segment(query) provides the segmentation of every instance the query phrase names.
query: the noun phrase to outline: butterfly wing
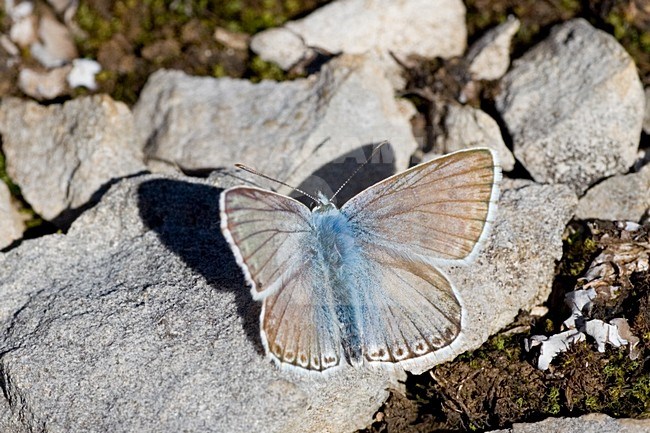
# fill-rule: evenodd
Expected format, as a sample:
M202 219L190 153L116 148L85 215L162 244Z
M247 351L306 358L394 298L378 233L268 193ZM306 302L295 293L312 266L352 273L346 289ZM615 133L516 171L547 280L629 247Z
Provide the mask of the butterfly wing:
M221 229L245 275L255 299L261 299L278 289L283 281L296 271L295 267L302 258L305 243L308 242L312 230L309 223L310 217L310 210L298 201L263 189L251 187L234 187L223 192L221 196Z
M266 352L282 367L292 366L319 372L323 372L343 365L342 358L341 334L337 318L332 308L333 304L330 298L331 290L326 286L317 287L318 282L324 282L323 275L319 275L319 268L313 268L313 263L303 263L302 271L293 278L286 281L281 289L264 299L261 317L261 333Z
M501 173L493 154L489 149L478 148L453 153L419 165L376 184L360 193L343 206L342 211L356 227L358 231L372 236L374 243L409 254L414 254L434 260L470 260L487 233L498 195L498 183Z
M364 358L368 362L398 362L419 357L437 350L450 344L460 334L462 309L449 280L439 271L430 265L414 261L388 250L360 242L362 256L371 270L369 285L359 292L361 299L358 318Z
M461 331L462 308L449 280L431 264L438 260L468 260L475 253L487 230L497 197L500 171L491 152L486 149L474 149L448 155L413 168L374 185L353 198L341 209L354 228L361 254L371 271L369 279L361 290L361 310L358 318L366 362L398 362L417 358L451 344Z
M251 288L254 298L264 300L261 318L261 337L268 355L282 365L295 366L310 370L324 371L341 365L341 341L339 325L333 311L330 288L318 286L327 280L323 274L324 268L313 248L315 243L310 211L298 201L282 195L252 187L234 187L223 192L221 196L221 228Z

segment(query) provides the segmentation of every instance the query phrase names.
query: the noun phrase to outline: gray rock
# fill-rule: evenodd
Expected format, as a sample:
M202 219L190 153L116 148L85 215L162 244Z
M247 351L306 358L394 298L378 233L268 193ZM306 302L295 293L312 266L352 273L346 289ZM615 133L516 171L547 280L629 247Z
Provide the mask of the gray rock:
M18 211L13 204L10 192L7 186L4 182L0 181L0 249L1 249L9 245L15 240L21 238L25 227L23 219Z
M98 96L79 98L60 105L41 106L33 102L12 98L4 99L0 104L0 132L2 136L8 174L20 188L24 197L39 215L46 219L64 226L86 205L116 179L145 170L140 146L137 141L132 115L127 106L108 97Z
M503 140L500 129L496 121L486 113L481 110L472 107L455 104L447 104L446 109L443 133L436 137L436 145L443 153L447 153L463 149L475 147L487 147L495 150L501 166L505 171L510 171L514 168L515 160L511 152L506 146Z
M501 78L507 71L510 64L510 50L512 39L519 29L520 25L520 21L514 16L509 16L507 21L492 29L474 43L470 48L466 57L469 64L469 70L474 80L495 80Z
M650 420L646 419L620 419L612 418L604 414L588 414L575 418L548 418L539 422L525 424L523 423L515 423L511 428L493 431L493 433L554 433L558 432L569 433L645 433L650 431Z
M0 364L4 394L0 394L0 426L19 420L21 428L29 431L66 432L153 432L350 431L365 427L388 394L389 379L382 373L350 369L328 378L297 377L281 371L264 358L259 333L260 304L253 301L220 230L218 208L220 189L190 178L149 175L121 181L106 194L100 203L77 219L66 235L53 235L26 242L0 257Z
M4 397L0 397L0 431L7 433L29 433L28 429L23 425L21 425L19 415L12 413L10 408L9 403Z
M360 149L389 139L391 146L383 148L384 164L371 164L372 168L382 171L383 176L406 168L417 144L411 130L409 115L395 99L392 87L377 64L363 56L342 56L327 64L319 75L288 82L263 81L258 84L239 79L192 77L176 71L160 71L151 76L134 109L135 120L150 158L170 162L190 172L200 172L244 163L267 175L296 186L301 184L312 193L317 187L327 193L336 188L353 172L345 161L363 162L367 154ZM340 162L338 175L325 180L319 170L324 163L333 160Z
M464 308L464 313L461 334L453 343L430 356L430 366L452 360L461 353L478 348L492 335L513 321L520 310L527 310L545 301L550 293L555 273L555 263L562 257L562 235L567 222L572 218L577 202L577 196L565 185L540 185L530 181L518 180L504 180L492 233L475 262L466 266L451 266L443 268L456 288ZM412 370L416 374L423 373L427 368Z
M646 87L645 92L645 116L643 116L643 130L645 133L650 135L650 87Z
M619 175L611 177L589 189L585 195L580 199L576 213L576 218L583 219L596 219L630 221L639 222L644 214L650 207L650 165L646 165L638 172L625 175Z
M551 35L514 63L512 69L502 80L503 91L497 98L497 106L513 139L515 156L538 182L567 184L580 194L595 182L605 177L626 172L636 158L642 123L644 100L643 90L634 62L613 37L594 28L584 19L576 19L553 28Z
M438 57L446 58L461 55L466 47L465 7L460 0L441 0L434 2L426 0L404 0L397 2L390 0L339 0L324 6L302 19L286 23L283 27L261 32L252 39L250 48L265 60L274 62L284 69L289 69L297 63L314 55L317 49L335 53L363 54L369 52L376 52L380 58L388 59L390 51L399 58L415 55L431 58Z

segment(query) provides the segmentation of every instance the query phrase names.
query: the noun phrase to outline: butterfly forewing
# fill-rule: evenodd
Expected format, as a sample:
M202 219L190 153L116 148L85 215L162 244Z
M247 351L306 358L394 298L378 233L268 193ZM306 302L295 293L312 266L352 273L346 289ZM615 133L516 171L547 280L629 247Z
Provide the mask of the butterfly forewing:
M247 187L235 187L224 192L221 199L222 229L234 252L239 263L243 270L256 298L266 296L279 287L282 278L288 278L302 258L301 253L312 231L309 224L310 210L297 201L281 195L257 188Z
M454 153L417 166L402 173L391 177L363 191L343 206L342 211L360 232L372 237L376 244L434 259L454 260L467 258L474 251L485 228L498 191L496 185L501 175L490 149L475 149Z

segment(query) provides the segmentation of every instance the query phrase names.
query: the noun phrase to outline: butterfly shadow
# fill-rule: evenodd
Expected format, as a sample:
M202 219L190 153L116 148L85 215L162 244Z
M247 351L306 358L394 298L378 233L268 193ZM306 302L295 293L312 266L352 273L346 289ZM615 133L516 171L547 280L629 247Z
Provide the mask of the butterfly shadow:
M259 333L259 318L262 305L252 299L242 274L220 229L219 199L222 189L203 184L171 179L153 179L142 183L138 189L138 203L140 216L147 227L156 232L162 243L171 251L179 257L191 268L203 276L214 290L234 293L237 312L241 316L247 337L254 345L260 354L264 353Z
M347 153L325 164L315 171L297 187L313 196L321 192L328 198L330 198L349 178L349 182L341 190L332 201L339 208L350 199L365 189L396 173L395 154L391 144L384 145L377 153L372 155L378 143L369 143ZM288 195L304 203L311 208L311 200L297 190ZM363 164L368 160L367 164Z

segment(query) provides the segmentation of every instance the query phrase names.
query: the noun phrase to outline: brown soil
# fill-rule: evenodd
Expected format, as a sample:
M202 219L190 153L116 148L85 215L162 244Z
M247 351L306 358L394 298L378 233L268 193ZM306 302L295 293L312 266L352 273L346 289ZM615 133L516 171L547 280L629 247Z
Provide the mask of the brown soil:
M595 304L590 317L606 320L621 316L629 321L633 334L640 337L641 355L635 360L630 360L628 347L615 348L608 346L605 353L599 353L592 341L577 344L554 360L549 370L545 372L535 369L532 355L524 351L524 339L532 335L558 333L562 321L569 316L563 302L564 294L573 288L591 260L605 245L604 237L611 243L625 237L609 223L595 223L600 233L595 237L584 224L573 223L568 230L564 258L558 266L558 281L547 305L551 313L537 320L521 313L511 329L529 328L527 332L518 334L505 333L493 337L478 350L461 355L454 361L441 365L422 375L407 377L405 396L395 391L375 417L375 422L364 433L410 432L479 431L508 427L516 422L531 422L550 416L578 416L586 413L601 412L617 417L650 417L650 407L650 276L648 272L617 276L616 283L623 286L622 279L629 277L631 287L612 300ZM642 239L647 242L648 226Z

